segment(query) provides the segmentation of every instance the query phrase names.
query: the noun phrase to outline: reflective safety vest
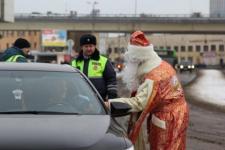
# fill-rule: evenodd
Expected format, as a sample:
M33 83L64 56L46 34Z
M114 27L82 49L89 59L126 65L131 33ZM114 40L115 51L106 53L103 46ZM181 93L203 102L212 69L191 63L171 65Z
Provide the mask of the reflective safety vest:
M14 55L12 56L5 61L8 62L16 62L17 60L17 58L21 57L26 58L22 55Z
M99 60L96 60L90 59L88 66L88 75L86 75L90 78L96 78L103 77L103 73L106 65L107 59L106 57L102 56L101 55ZM73 60L71 65L76 68L77 68L82 72L83 72L84 62L84 60L79 61L75 60Z

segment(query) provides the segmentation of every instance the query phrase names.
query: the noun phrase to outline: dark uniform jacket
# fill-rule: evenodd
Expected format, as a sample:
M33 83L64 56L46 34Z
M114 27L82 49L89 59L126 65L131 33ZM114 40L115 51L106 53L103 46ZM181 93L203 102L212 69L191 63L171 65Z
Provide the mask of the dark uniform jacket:
M110 61L107 59L106 65L104 70L103 73L103 77L101 78L89 78L90 80L96 88L104 100L108 99L117 98L117 88L116 73ZM98 50L96 49L92 56L88 58L84 58L83 53L83 51L81 51L76 59L77 63L79 61L84 61L83 72L87 77L88 73L88 68L89 62L92 58L92 60L97 60L97 62L100 58L100 54ZM78 69L80 69L79 67Z
M11 56L20 55L25 56L23 57L18 57L16 61L17 62L27 62L26 56L21 49L20 49L16 47L12 47L7 49L6 49L4 53L2 53L0 57L0 61L7 61Z

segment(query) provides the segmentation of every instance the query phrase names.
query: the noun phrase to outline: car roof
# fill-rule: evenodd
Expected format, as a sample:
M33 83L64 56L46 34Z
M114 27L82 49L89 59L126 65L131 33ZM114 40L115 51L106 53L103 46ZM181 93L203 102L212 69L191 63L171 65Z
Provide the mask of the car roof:
M21 70L26 71L51 71L68 72L80 72L77 69L67 64L58 64L42 63L15 63L5 62L1 62L0 65L0 70L13 70L20 71Z

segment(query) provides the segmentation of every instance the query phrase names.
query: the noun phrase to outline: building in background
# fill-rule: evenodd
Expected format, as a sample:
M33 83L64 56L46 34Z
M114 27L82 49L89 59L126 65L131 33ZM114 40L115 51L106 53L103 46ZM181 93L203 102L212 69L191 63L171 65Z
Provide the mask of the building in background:
M14 0L0 0L0 22L14 22Z
M87 33L91 33L89 32L83 32L69 31L57 29L45 29L41 30L0 30L0 53L1 53L6 49L12 46L14 41L18 38L24 38L28 40L31 44L31 49L32 53L35 57L35 61L47 62L64 63L69 63L69 58L71 57L75 57L77 56L80 49L79 40L81 35ZM104 39L103 42L99 42L99 35L98 33L94 33L94 34L98 40L97 47L99 48L100 43L102 48L106 48ZM72 52L69 54L68 49L68 40L73 40L73 43ZM72 55L72 56L69 57L68 55Z
M150 40L153 44L156 49L175 50L178 59L178 63L185 61L188 61L198 65L200 64L209 65L219 65L224 63L225 57L225 37L222 35L192 35L170 34L151 34L153 35L148 35L148 36ZM115 65L117 62L122 60L123 62L123 56L126 50L128 42L128 36L126 35L124 36L116 37L107 39L107 53L113 63L114 61Z
M178 63L185 61L189 61L195 64L215 65L224 64L225 56L225 35L195 35L187 34L189 35L175 34L152 34L148 36L149 38L154 45L156 49L175 50L178 59ZM61 34L56 34L61 41L54 43L56 38L52 35L45 39L52 41L43 44L43 36L42 31L38 30L0 30L0 52L2 52L7 48L11 47L13 43L16 39L20 37L30 40L32 52L37 56L35 58L45 62L65 63L68 57L68 47L67 43L69 39L74 41L74 45L72 49L72 53L77 52L71 56L75 57L79 51L79 38L85 32L67 31L65 36L65 31ZM105 34L94 33L97 39L97 47L103 54L107 55L114 64L120 64L124 62L123 56L127 49L129 34L122 33L117 36L109 36L110 34L103 33Z
M28 30L30 31L24 30L0 30L0 52L2 52L6 49L12 46L14 41L18 38L24 38L28 40L31 44L31 49L34 50L41 50L41 42L40 40L41 32L37 30Z
M176 50L178 59L178 63L185 61L188 61L194 63L192 64L218 65L225 60L225 51L224 47L225 43L225 37L222 35L186 35L166 34L157 34L155 35L151 35L151 38L152 42L156 48L161 49L172 49Z
M213 17L225 17L225 0L210 0L210 16Z

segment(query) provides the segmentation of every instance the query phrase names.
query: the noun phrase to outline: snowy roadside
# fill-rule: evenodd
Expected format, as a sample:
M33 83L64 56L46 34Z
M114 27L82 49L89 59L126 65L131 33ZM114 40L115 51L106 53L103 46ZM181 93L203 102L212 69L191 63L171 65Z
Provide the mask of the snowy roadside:
M225 77L222 71L218 70L201 70L200 69L198 78L195 81L195 82L186 87L185 88L185 93L188 93L188 98L186 98L190 101L211 109L217 109L222 111L225 112L225 95L224 91L225 87ZM195 99L194 100L194 101L191 100Z

